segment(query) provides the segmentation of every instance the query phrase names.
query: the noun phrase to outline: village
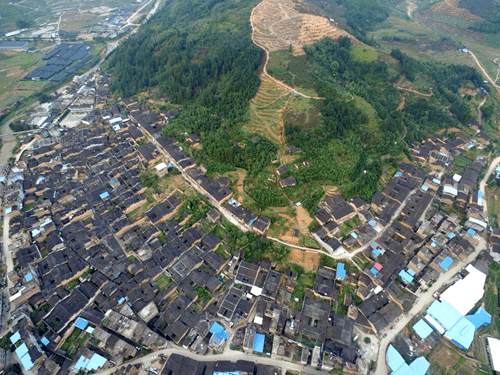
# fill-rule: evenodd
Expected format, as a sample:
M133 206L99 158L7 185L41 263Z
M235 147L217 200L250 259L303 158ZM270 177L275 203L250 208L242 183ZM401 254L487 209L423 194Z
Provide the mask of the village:
M460 174L450 174L455 158L468 149L488 147L489 138L478 131L477 136L433 137L411 148L412 164L404 163L382 191L375 194L370 205L359 198L345 200L340 194L323 199L315 217L318 225L311 231L326 262L319 267L310 287L303 287L301 270L283 267L270 259L250 260L234 243L237 232L253 233L264 241L272 220L246 208L234 197L228 177L207 178L206 169L191 156L188 149L200 144L200 135L187 134L185 139L163 138L162 129L180 110L152 112L142 108L137 98L123 98L117 103L111 101L109 87L112 77L96 72L76 78L49 103L33 109L26 121L36 129L25 135L10 164L0 167L0 194L2 198L3 232L0 368L9 373L12 363L20 363L22 373L59 374L95 372L105 374L176 374L181 367L183 374L223 373L258 374L318 374L322 373L365 374L425 374L431 365L421 354L424 347L433 347L445 341L465 350L473 345L476 330L492 323L492 316L479 302L483 298L489 270L500 258L500 229L490 227L482 183L491 175L487 157L480 156ZM491 358L498 358L500 340L487 338ZM396 335L409 324L416 334L403 338ZM293 176L280 181L283 189L294 184ZM277 168L278 179L288 166ZM497 372L500 365L491 360Z

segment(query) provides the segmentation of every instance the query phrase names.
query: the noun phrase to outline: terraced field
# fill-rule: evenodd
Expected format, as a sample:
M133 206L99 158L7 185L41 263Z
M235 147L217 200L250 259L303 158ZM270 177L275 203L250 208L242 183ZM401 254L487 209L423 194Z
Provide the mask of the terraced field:
M264 136L279 146L284 145L283 122L282 114L289 98L292 94L285 88L279 85L266 75L261 74L261 84L257 93L250 103L250 122L244 126L244 130L254 134Z
M303 46L307 44L312 44L326 37L337 39L341 37L350 37L354 45L361 44L358 40L348 33L326 18L310 14L301 13L297 9L299 4L291 0L264 0L255 8L252 14L252 23L254 27L254 39L255 43L270 52L281 50L286 50L291 48L294 55L300 55L304 54Z
M460 0L445 0L438 3L432 7L432 10L437 13L445 14L446 15L459 17L467 21L471 22L484 20L479 16L472 13L468 10L464 8L460 8L459 5Z

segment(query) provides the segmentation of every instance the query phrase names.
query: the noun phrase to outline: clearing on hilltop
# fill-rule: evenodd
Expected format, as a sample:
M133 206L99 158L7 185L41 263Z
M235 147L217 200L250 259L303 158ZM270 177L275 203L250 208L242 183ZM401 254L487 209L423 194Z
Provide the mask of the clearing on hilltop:
M349 37L355 45L361 43L348 33L337 26L334 21L320 16L305 13L313 9L304 8L304 4L289 0L264 0L253 10L251 20L254 30L254 42L259 46L270 52L282 50L292 49L294 55L300 55L305 54L303 46L312 44L326 37L336 40L341 37Z

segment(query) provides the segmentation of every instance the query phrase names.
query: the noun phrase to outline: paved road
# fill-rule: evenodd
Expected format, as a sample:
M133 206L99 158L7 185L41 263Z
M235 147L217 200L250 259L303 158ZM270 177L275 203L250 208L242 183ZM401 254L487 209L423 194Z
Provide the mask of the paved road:
M461 269L476 259L480 252L488 248L487 242L484 238L480 238L479 243L475 251L467 259L456 264L440 276L438 280L426 292L420 291L417 294L417 298L412 309L400 319L392 329L382 331L381 334L387 333L387 336L381 340L380 344L376 370L375 375L387 375L388 371L386 364L386 351L389 344L395 337L411 320L416 315L434 301L433 294L450 281L453 276ZM490 164L486 174L480 183L480 190L484 193L487 180L496 167L500 162L500 157L496 157ZM485 196L483 202L483 207L484 217L488 218L487 201Z
M154 352L148 355L132 361L127 362L126 364L133 364L149 362L155 358L160 354L166 355L177 354L202 362L211 361L225 360L234 362L240 360L245 360L254 362L258 364L270 365L280 367L282 371L281 374L285 375L286 370L298 371L299 372L304 371L312 375L324 375L329 372L316 370L309 366L304 366L266 357L256 356L237 351L230 351L220 355L209 355L205 356L189 352L187 350L177 347L173 347ZM97 375L110 375L117 369L115 368L105 370L96 372Z
M2 332L2 336L4 335L3 332L8 329L7 321L9 320L11 315L9 297L10 299L9 291L14 285L7 276L9 272L14 269L12 257L11 253L8 248L10 244L9 231L10 228L9 223L10 219L8 215L4 217L3 230L3 255L4 263L6 267L6 271L7 287L3 288L3 293L5 297L4 301L5 303L4 310L1 318L0 319L0 328Z
M457 263L447 271L441 275L437 281L425 292L417 293L417 298L412 309L400 318L392 329L382 331L381 334L387 334L387 336L380 341L379 351L375 375L387 375L388 371L386 364L386 351L390 342L394 340L396 335L420 312L435 300L433 294L449 282L456 274L459 271L473 261L479 254L482 250L486 249L487 245L486 241L482 238L481 238L475 252L470 255L466 260Z
M486 184L488 179L495 169L498 164L500 164L500 156L498 157L497 157L491 162L487 172L484 177L479 186L481 192L482 190L483 194L483 201L484 217L488 219L488 212L487 208L488 202L486 196Z

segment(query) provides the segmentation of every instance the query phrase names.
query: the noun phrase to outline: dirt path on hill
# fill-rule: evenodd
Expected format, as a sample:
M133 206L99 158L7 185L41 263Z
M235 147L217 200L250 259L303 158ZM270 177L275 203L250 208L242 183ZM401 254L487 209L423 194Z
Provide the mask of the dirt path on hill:
M481 108L485 103L487 101L487 97L485 97L482 102L478 105L478 120L481 125L482 123L482 115ZM498 73L497 75L497 80L498 78Z
M497 91L500 95L500 86L495 83L495 82L486 71L482 64L480 62L472 51L468 50L467 49L467 53L471 55L473 58L476 64L482 72L483 74L492 85ZM496 60L497 59L493 60L496 61Z
M427 97L431 97L433 95L433 91L432 88L430 89L431 93L429 94L423 93L413 89L405 88L400 86L396 86L397 89L402 90L408 91L416 94L419 95Z
M253 43L264 50L266 56L265 61L263 68L263 74L267 77L272 80L279 85L289 90L295 94L295 95L299 95L305 98L310 99L324 100L326 98L320 97L314 97L306 95L289 86L283 82L273 77L269 74L267 70L267 66L269 59L270 54L266 47L256 41L255 37L255 33L256 27L254 18L255 10L263 5L265 1L261 1L257 6L253 8L250 18L252 29L252 39Z

